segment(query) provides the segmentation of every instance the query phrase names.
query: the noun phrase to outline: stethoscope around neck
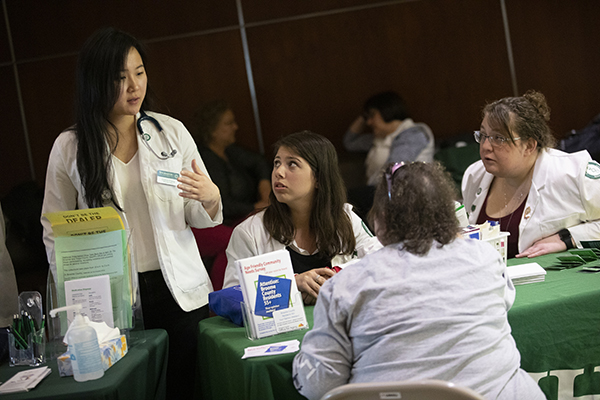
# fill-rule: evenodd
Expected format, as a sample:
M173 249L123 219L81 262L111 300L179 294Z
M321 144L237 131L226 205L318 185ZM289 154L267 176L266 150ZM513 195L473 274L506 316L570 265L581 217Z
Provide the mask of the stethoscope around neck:
M164 131L161 125L154 117L147 115L144 111L140 111L140 116L137 121L137 127L139 132L142 137L143 141L149 150L158 158L162 160L167 160L174 157L177 153L177 149L174 149L172 145ZM171 151L168 153L165 151L161 151L159 155L151 146L149 142L151 138L151 136L143 131L142 124L143 121L148 121L152 123L163 135Z

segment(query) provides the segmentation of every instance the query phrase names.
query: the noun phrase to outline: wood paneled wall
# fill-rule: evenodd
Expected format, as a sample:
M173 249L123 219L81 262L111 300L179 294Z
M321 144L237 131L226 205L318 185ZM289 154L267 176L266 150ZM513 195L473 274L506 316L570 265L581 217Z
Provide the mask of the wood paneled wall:
M479 127L481 108L487 101L514 94L502 10L505 3L519 95L532 87L545 93L553 110L551 125L559 137L572 128L581 128L600 111L600 50L600 2L593 0L570 2L555 0L426 0L373 2L368 0L314 0L277 2L270 0L176 0L132 1L104 0L46 2L35 0L4 0L0 24L0 90L2 127L0 147L5 153L0 159L0 199L15 185L33 178L42 186L49 152L56 135L73 123L74 70L77 52L87 37L98 28L111 25L129 32L147 43L149 50L148 76L164 110L194 130L193 114L202 102L221 97L231 102L240 126L237 142L251 149L260 150L255 113L259 116L265 151L270 156L270 146L279 136L307 128L329 137L343 155L340 138L369 95L392 88L406 97L415 120L429 123L439 141ZM249 57L255 89L257 110L253 109L245 56ZM239 16L245 20L248 53L244 53Z

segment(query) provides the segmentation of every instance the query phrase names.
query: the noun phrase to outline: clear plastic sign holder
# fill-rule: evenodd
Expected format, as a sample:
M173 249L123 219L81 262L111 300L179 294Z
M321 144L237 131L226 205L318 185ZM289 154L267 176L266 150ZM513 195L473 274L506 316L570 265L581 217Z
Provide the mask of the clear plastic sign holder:
M121 334L126 336L127 346L131 348L138 344L144 343L146 339L139 290L139 283L131 241L131 231L127 229L127 244L126 249L128 266L127 270L128 276L124 281L129 284L115 285L111 284L111 293L113 300L113 321L123 321L128 326L124 328L118 324L113 324L120 328ZM63 341L69 323L64 313L58 313L53 319L48 312L53 309L66 306L66 301L60 301L57 288L57 283L51 270L49 269L47 281L47 296L48 344L47 354L53 360L67 351L67 346ZM123 299L123 295L128 297L128 302L121 301L115 305L114 299ZM124 308L131 305L131 311ZM114 293L115 289L119 293Z
M251 340L264 339L262 338L271 337L283 333L296 330L305 330L309 329L308 323L303 326L293 329L285 329L285 331L280 331L276 323L276 329L277 331L270 335L264 336L260 338L255 333L252 328L252 324L250 316L252 315L252 311L250 307L244 302L240 302L246 337ZM297 292L295 296L295 301L299 302L301 311L304 313L303 301L301 292Z

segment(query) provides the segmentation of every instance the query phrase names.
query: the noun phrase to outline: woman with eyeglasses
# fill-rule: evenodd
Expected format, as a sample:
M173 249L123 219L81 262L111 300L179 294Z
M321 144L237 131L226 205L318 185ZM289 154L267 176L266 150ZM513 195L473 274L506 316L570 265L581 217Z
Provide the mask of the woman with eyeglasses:
M238 260L282 249L289 251L296 276L297 287L302 294L305 304L314 304L322 285L335 274L333 267L340 266L382 246L346 202L346 191L339 169L336 150L328 139L313 132L303 131L283 137L275 145L275 155L271 177L272 190L268 207L247 219L234 229L227 251L228 264L226 269L224 287L238 285L239 279L233 262Z
M403 381L410 380L437 379L468 387L488 399L546 399L539 388L520 366L520 355L516 347L507 318L507 312L514 302L515 292L500 254L484 242L458 237L459 228L454 209L455 186L439 164L416 162L405 165L392 163L378 182L370 218L378 238L385 247L345 268L322 286L314 311L314 327L304 337L300 351L293 361L293 381L300 394L310 399L319 399L331 389L349 383Z
M167 371L167 392L169 398L186 398L193 389L196 345L195 337L199 320L208 317L208 295L212 287L190 227L212 227L222 222L222 209L219 190L211 180L191 136L182 123L169 116L148 111L148 81L145 52L141 43L131 35L113 28L106 28L96 32L87 40L79 54L77 66L76 124L58 135L49 157L42 213L111 206L117 210L130 234L129 241L138 278L145 329L165 328L169 335L169 367ZM50 222L42 216L45 246L52 271L56 278L55 241Z
M600 165L592 159L586 150L570 154L551 148L556 143L548 125L550 110L543 95L535 91L530 91L522 96L502 98L485 106L482 113L483 119L480 130L475 132L475 139L480 145L481 160L473 164L466 170L462 182L462 192L470 223L482 223L488 220L500 221L501 230L509 232L508 257L533 257L545 254L559 252L575 247L581 247L581 241L600 240Z

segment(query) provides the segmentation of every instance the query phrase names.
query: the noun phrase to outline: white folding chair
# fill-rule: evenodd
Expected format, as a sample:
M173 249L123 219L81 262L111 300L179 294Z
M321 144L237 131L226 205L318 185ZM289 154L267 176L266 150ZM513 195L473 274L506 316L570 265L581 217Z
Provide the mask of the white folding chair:
M410 400L485 400L482 396L468 388L457 386L452 383L438 380L422 380L420 381L384 382L346 384L331 390L322 397L321 400L389 400L393 399Z

